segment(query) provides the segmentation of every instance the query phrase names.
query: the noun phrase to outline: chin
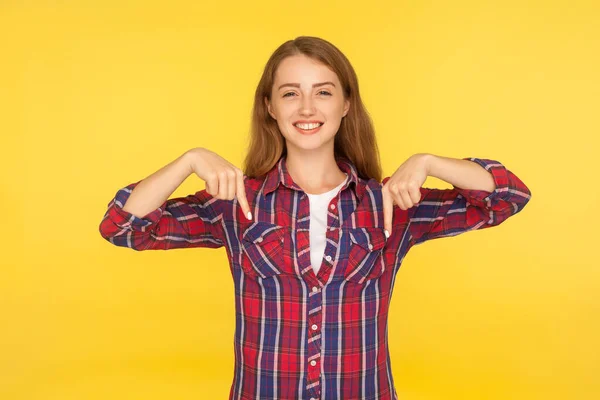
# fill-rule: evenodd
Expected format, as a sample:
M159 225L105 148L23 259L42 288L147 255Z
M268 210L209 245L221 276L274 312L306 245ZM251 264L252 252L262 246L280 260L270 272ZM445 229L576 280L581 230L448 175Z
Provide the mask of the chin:
M288 140L287 143L288 148L290 143L294 147L300 150L309 151L316 150L326 146L328 142L327 141L323 141L319 138L310 138L307 140ZM311 141L310 139L315 139ZM299 138L302 139L304 138Z

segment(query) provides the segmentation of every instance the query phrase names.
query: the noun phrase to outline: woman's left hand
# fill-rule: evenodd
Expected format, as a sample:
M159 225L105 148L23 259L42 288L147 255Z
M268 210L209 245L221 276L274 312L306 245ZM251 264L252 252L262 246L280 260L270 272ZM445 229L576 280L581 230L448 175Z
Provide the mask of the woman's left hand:
M421 197L420 188L424 183L428 175L428 165L431 154L423 153L419 153L411 156L397 169L382 188L384 221L384 229L391 235L394 202L404 211L412 207L420 201Z

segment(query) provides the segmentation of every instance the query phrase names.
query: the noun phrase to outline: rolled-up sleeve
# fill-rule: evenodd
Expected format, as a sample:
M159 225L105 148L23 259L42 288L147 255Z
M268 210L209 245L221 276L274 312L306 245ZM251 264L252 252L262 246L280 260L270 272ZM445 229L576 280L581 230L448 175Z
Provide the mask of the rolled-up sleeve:
M224 231L222 223L222 214L225 201L213 197L204 190L182 197L169 199L156 209L141 218L122 209L134 188L142 181L138 181L118 190L115 196L108 204L108 208L103 217L99 226L99 230L102 237L116 246L126 247L136 250L164 250L178 248L201 247L218 248L224 245Z
M409 229L412 244L418 244L428 240L444 237L457 235L468 231L487 228L498 225L522 210L531 198L531 193L528 187L514 174L498 161L470 157L464 159L478 164L492 174L495 184L495 190L491 192L480 190L469 190L453 186L453 189L439 189L421 188L421 201L409 210Z

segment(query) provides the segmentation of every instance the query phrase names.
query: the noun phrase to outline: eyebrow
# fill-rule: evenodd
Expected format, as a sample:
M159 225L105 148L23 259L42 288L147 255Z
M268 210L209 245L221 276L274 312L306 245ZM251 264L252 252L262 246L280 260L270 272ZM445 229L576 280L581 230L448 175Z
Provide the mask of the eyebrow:
M329 84L335 87L335 85L333 82L327 81L325 82L317 83L312 85L313 88L323 86ZM300 84L298 83L286 83L281 85L280 85L278 89L288 86L300 88Z

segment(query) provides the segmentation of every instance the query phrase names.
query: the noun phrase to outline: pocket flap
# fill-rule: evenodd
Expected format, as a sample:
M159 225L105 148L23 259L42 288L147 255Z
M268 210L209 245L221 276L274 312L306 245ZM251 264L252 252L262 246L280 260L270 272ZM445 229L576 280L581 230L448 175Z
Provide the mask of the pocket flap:
M367 228L363 227L364 228L359 228L353 229L349 231L351 241L369 251L374 251L382 249L385 246L387 239L383 228L375 228L371 227Z
M267 243L276 240L283 241L283 234L282 227L277 225L272 224L263 222L256 222L246 229L242 235L242 240L248 242L252 243L261 244Z

